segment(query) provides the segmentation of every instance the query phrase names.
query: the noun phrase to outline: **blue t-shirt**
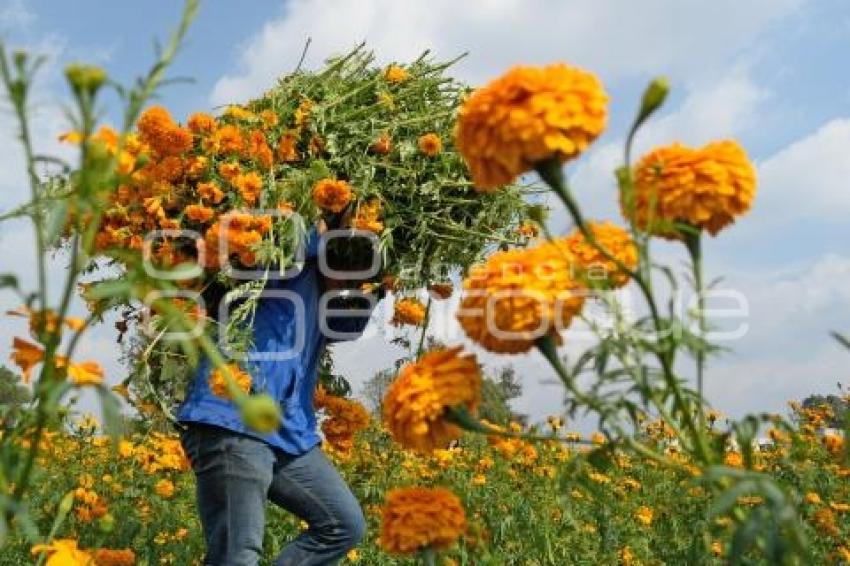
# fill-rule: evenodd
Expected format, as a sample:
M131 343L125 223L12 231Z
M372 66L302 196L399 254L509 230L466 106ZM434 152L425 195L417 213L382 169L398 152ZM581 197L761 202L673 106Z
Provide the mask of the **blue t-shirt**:
M315 259L319 240L314 230L308 239L306 264L295 277L267 281L264 294L257 302L253 323L253 343L248 355L256 358L238 364L252 376L252 392L269 394L279 402L283 417L281 427L272 434L262 434L247 428L242 421L238 408L233 402L213 394L208 381L212 365L207 358L202 358L177 417L181 423L202 423L222 427L259 438L290 454L299 455L307 452L320 442L313 405L313 397L318 377L318 363L327 339L319 322L320 281ZM336 332L361 333L368 322L369 316L335 318L325 316L326 328Z

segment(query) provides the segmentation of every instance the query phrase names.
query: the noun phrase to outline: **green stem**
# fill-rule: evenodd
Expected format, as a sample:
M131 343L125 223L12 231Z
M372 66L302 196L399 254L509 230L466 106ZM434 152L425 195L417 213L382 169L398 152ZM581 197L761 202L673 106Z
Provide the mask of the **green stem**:
M708 447L703 436L697 428L689 404L685 398L672 367L672 356L675 351L674 345L664 338L665 331L654 296L645 278L639 273L627 267L606 249L600 245L590 230L577 204L564 180L560 162L554 158L538 164L536 169L540 176L554 191L560 198L587 242L637 283L644 297L651 314L656 332L659 336L659 340L664 340L668 344L660 344L655 353L662 367L665 382L670 390L675 404L691 435L694 447L700 460L707 462L711 459Z
M706 328L704 294L703 269L701 242L701 230L685 230L685 243L691 259L694 289L697 295L697 318L700 340L705 341ZM702 343L696 353L697 388L698 394L698 412L700 426L703 430L706 426L703 401L704 387L705 353Z
M422 549L420 554L422 561L425 566L436 566L436 553L434 549L430 547L426 547Z
M426 306L426 310L424 319L422 325L422 330L420 336L416 354L417 361L421 356L423 352L425 339L427 332L429 322L430 318L430 312L432 304L432 298L429 293L428 300Z

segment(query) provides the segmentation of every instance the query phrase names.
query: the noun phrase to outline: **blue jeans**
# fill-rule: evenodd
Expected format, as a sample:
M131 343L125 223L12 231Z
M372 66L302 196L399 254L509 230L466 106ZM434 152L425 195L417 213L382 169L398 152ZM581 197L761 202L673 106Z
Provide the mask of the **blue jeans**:
M334 564L364 537L366 526L360 506L346 484L318 446L301 456L292 456L274 448L260 440L219 427L190 423L186 430L181 431L181 441L190 460L197 480L197 504L206 542L205 566L255 566L261 558L265 521L265 507L268 500L300 517L310 526L287 546L274 561L274 566L302 566Z

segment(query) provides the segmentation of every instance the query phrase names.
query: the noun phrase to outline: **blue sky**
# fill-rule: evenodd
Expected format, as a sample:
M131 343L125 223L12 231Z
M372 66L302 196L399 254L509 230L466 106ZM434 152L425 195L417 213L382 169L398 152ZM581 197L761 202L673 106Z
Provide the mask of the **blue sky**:
M477 85L514 64L564 60L600 73L612 98L610 128L588 155L568 169L578 194L592 216L616 218L611 172L642 86L656 74L668 75L674 90L663 112L638 140L639 150L678 139L695 145L725 136L740 140L759 167L760 186L753 213L707 245L707 269L712 276L726 275L725 285L745 293L750 303L749 332L730 347L735 351L712 365L708 392L715 404L732 412L780 408L784 400L816 390L829 392L843 376L846 358L826 337L830 328L850 328L850 293L843 284L850 272L850 187L850 75L846 71L846 54L850 52L850 13L844 0L647 0L638 3L607 0L472 0L462 3L445 0L332 0L254 1L206 0L170 75L194 80L168 86L159 95L177 117L258 94L280 74L293 68L308 35L314 39L307 61L312 65L366 38L383 61L411 59L426 47L445 59L469 50L470 54L455 70L464 79ZM180 3L170 0L139 3L97 1L0 0L0 27L8 43L44 51L53 58L42 83L43 109L36 126L46 150L62 151L50 140L64 128L54 107L66 96L60 70L69 61L85 60L102 64L117 80L128 81L151 63L153 38L163 39L177 20ZM339 348L340 363L359 381L392 360L395 354L380 336ZM533 413L551 412L559 405L551 387L538 384L544 368L538 359L526 356L516 362L528 374L522 408ZM25 192L11 151L0 161L0 210L21 200ZM28 246L25 236L0 225L0 247L8 260ZM113 351L109 326L95 332L88 345L91 352ZM661 256L677 265L682 250L660 245ZM5 142L13 132L8 117L0 117L0 134ZM106 117L116 117L117 102L109 99ZM0 330L0 355L5 359L6 335ZM376 362L363 368L364 348ZM513 360L487 356L494 366ZM441 333L457 338L449 322ZM115 360L104 362L116 373L121 371Z

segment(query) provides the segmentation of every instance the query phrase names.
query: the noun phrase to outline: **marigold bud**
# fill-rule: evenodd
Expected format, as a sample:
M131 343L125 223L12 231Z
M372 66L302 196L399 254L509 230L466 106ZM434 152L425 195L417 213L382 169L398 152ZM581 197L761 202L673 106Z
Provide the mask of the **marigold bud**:
M261 394L248 397L241 405L241 414L243 421L247 427L261 433L271 433L279 427L282 416L280 409L276 401L267 394Z
M643 94L640 108L637 120L637 123L643 122L663 104L669 92L669 81L664 77L658 77L649 84Z
M90 65L76 63L67 66L65 70L65 74L68 81L72 88L76 92L86 92L93 95L102 85L106 80L107 76L106 72L102 68Z

